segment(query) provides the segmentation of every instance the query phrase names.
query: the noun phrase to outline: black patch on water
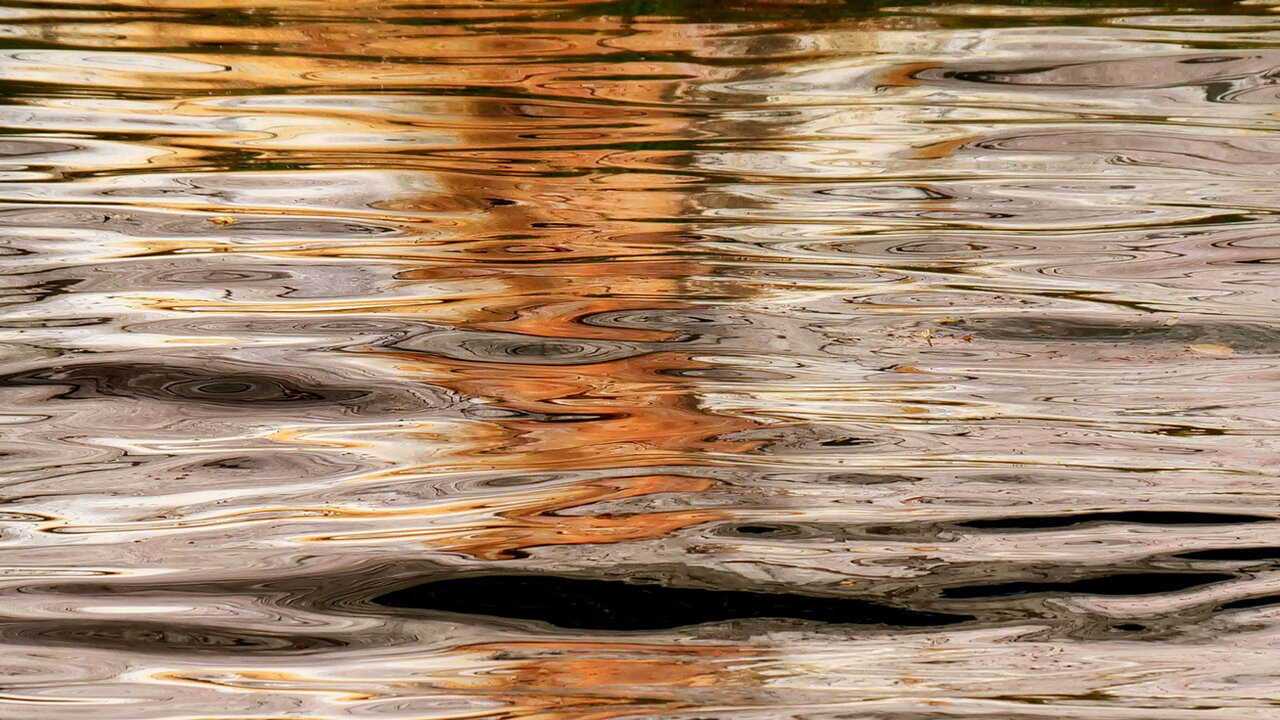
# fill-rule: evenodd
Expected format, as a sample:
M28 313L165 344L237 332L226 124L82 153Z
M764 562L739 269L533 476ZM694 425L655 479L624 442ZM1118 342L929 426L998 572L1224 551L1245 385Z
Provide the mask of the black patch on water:
M739 534L777 534L784 531L785 529L773 526L744 525L733 529Z
M942 591L943 598L977 598L1000 597L1057 591L1099 595L1145 595L1173 592L1208 584L1236 579L1235 575L1223 573L1130 573L1060 582L1016 582L987 585L954 587Z
M1271 595L1259 596L1226 603L1219 607L1224 610L1254 608L1280 604L1280 593Z
M1217 549L1189 552L1174 556L1180 559L1222 561L1255 561L1280 560L1280 547L1242 547L1238 548Z
M849 534L844 528L821 525L805 525L781 523L749 523L747 524L727 524L716 527L711 533L718 536L756 538L766 538L772 542L787 540L809 540L818 538L841 539Z
M1215 56L1192 58L1176 61L1182 64L1200 64L1217 63L1232 62L1244 59L1242 56Z
M436 581L388 593L374 600L384 606L539 621L570 629L628 631L657 630L737 619L760 618L793 619L838 624L884 624L914 626L948 625L974 619L970 616L915 611L854 599L731 590L711 590L632 584L624 582L527 575L487 575Z
M852 437L843 437L819 443L820 445L828 447L854 447L875 444L874 440Z
M1087 523L1100 522L1169 525L1202 525L1250 523L1276 521L1273 517L1254 515L1167 511L1120 511L1093 513L976 519L955 523L960 527L980 529L1031 529L1068 527Z

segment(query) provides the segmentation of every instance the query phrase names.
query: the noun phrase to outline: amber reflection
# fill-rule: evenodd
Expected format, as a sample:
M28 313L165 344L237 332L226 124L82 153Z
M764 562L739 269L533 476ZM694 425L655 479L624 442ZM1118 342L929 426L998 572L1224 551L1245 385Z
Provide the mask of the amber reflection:
M476 469L520 471L615 470L625 474L617 478L585 480L518 510L506 511L495 525L434 542L444 548L482 558L510 558L538 545L627 542L661 537L677 529L722 517L719 511L685 511L620 515L560 514L595 502L656 493L697 493L712 487L712 481L689 474L634 475L636 468L656 466L689 468L714 463L716 454L741 452L751 445L723 437L753 425L749 420L710 414L699 409L696 383L681 372L704 366L684 351L643 351L615 360L566 364L532 364L496 356L471 360L403 352L394 354L399 370L525 416L493 421L471 457ZM676 219L685 211L686 193L653 175L645 192L614 188L592 176L563 182L553 191L542 182L531 191L529 182L456 174L448 176L448 188L461 197L487 197L516 202L477 217L468 233L466 271L501 281L501 291L488 293L485 303L463 302L442 310L452 325L503 334L527 345L546 338L673 343L673 333L590 325L591 317L628 311L676 311L693 308L687 280L713 271L702 262L670 258L692 242ZM402 274L401 280L429 284L449 279L457 266L439 264ZM587 169L600 161L593 152L557 160Z
M603 362L536 364L495 356L473 360L408 353L395 354L401 371L528 417L491 421L490 431L471 456L477 469L514 471L618 471L618 478L584 480L517 510L504 511L494 525L432 542L451 551L492 559L518 556L534 546L641 541L722 517L722 512L701 510L615 515L562 512L601 501L659 493L699 493L714 483L691 474L634 474L637 468L656 466L692 468L713 463L715 454L741 452L751 445L722 437L752 426L751 421L709 414L699 408L696 383L680 373L701 366L684 351L646 351ZM501 175L457 172L439 175L450 196L485 199L492 206L475 215L460 234L468 239L454 249L466 272L501 284L480 303L464 301L433 315L460 327L500 333L533 345L545 338L672 342L674 334L591 325L590 318L628 311L678 311L696 306L688 280L713 272L707 264L682 257L695 242L680 220L689 210L688 178L678 171L689 160L676 152L589 148L545 150L525 147L516 167L549 168L566 176L554 179ZM643 108L670 100L682 83L658 79L583 83L533 78L528 81L568 97L593 96L606 86L609 99L635 107L625 123L610 105L575 106L564 127L538 136L578 145L627 143L691 137L696 132L690 119ZM668 50L670 33L630 36L619 19L592 20L593 31L617 35L635 52ZM610 67L617 76L643 69L643 76L688 77L691 66L672 62L648 62L642 67ZM402 281L430 285L451 278L460 264L433 264L401 275ZM531 108L478 102L474 107L478 128L496 114L506 122ZM485 148L496 144L491 132L458 130L459 146ZM511 132L499 145L528 144L530 133ZM492 150L471 154L492 163ZM631 120L644 120L644 133L638 133ZM477 38L478 49L494 38Z
M630 643L548 642L506 642L463 646L456 650L458 661L456 668L431 673L433 683L443 689L476 693L511 704L513 716L535 720L603 720L614 717L671 712L694 706L687 694L696 688L740 704L762 681L751 669L751 661L759 662L763 653L757 648L728 644L683 646ZM492 666L481 672L463 658L477 655Z
M351 681L340 677L316 677L300 672L281 670L189 670L160 672L153 677L169 682L192 683L242 691L321 693L345 704L434 695L483 697L487 709L452 712L450 718L504 717L531 720L606 720L610 718L675 712L698 705L689 693L716 698L719 704L745 704L753 700L763 680L753 668L770 663L775 654L761 648L727 643L677 646L663 643L578 642L497 642L462 645L430 657L406 677L400 668L388 668L384 679L376 675Z
M528 503L525 507L500 513L502 521L432 543L445 549L463 552L482 559L498 559L519 557L522 548L555 545L625 542L660 537L681 528L718 519L722 513L703 510L690 510L621 515L605 514L564 516L561 511L606 500L634 497L661 492L701 492L713 484L704 478L674 475L649 475L644 476L582 482L541 503Z
M532 488L517 508L506 502L481 525L440 533L440 526L350 532L311 539L360 541L416 537L435 547L484 559L515 558L538 546L639 541L722 517L724 511L695 509L645 513L589 513L591 504L658 493L702 494L715 484L696 470L753 447L729 436L755 423L702 410L694 370L707 366L658 322L640 329L592 324L592 319L618 313L674 313L699 307L696 279L716 272L697 256L698 237L687 226L698 179L690 151L679 146L698 137L698 117L676 102L691 86L728 75L722 67L676 60L674 51L708 51L717 40L714 26L645 22L619 17L581 18L484 34L449 25L310 24L246 28L242 42L275 44L290 51L288 57L256 58L227 53L199 56L201 63L217 60L230 68L220 76L168 78L179 87L214 81L224 90L299 81L332 83L351 93L374 81L384 91L432 80L450 86L501 89L491 97L387 95L370 102L277 108L241 138L260 158L275 155L297 162L323 150L326 169L336 156L360 172L378 168L413 174L416 192L390 195L373 208L408 232L387 242L354 240L304 246L234 245L235 224L213 232L203 248L183 240L181 250L244 251L281 256L320 256L354 262L378 259L402 265L387 293L357 301L221 303L178 300L157 304L167 310L386 315L421 319L535 346L548 339L651 344L610 358L544 362L496 352L463 358L445 348L360 350L369 358L511 416L471 423L465 437L453 437L451 456L398 467L393 474L417 478L445 472L580 473L585 479L549 493ZM327 516L405 518L405 510L351 512L333 507ZM228 143L228 138L174 138L181 144ZM365 50L382 60L338 58ZM196 102L185 109L197 115L215 110ZM449 58L400 65L398 58ZM174 250L149 244L145 252Z

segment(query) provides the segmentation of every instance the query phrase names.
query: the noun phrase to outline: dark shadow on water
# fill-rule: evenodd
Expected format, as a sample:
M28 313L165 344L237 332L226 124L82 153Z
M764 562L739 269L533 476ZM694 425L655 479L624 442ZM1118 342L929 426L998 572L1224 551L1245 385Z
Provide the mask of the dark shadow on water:
M1130 573L1060 582L1016 582L986 585L954 587L943 591L943 596L949 598L989 598L1057 591L1099 595L1147 595L1179 591L1203 585L1237 579L1236 575L1221 573Z
M1244 609L1269 606L1274 605L1280 605L1280 594L1275 595L1270 595L1254 597L1227 603L1220 606L1221 610Z
M1174 556L1181 559L1217 561L1257 561L1280 560L1280 547L1242 547L1238 548L1216 549L1188 552Z
M540 621L564 628L598 630L659 630L719 621L755 618L793 619L836 624L885 624L915 626L949 625L974 619L968 616L915 611L853 599L740 591L676 588L611 581L525 575L488 575L436 581L392 592L374 600L385 606Z
M961 527L980 529L1029 529L1070 527L1087 523L1104 522L1164 525L1205 525L1271 522L1276 518L1258 515L1165 511L1121 511L1110 512L976 519L957 523Z

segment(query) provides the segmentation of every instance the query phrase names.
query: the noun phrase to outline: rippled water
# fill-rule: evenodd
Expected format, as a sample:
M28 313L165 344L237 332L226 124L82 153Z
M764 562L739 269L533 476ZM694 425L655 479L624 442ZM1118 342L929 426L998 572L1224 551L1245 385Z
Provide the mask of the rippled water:
M2 342L4 505L0 510L0 719L94 720L319 718L598 720L617 718L868 720L1280 718L1280 525L1276 524L1280 388L1280 5L1262 1L1100 5L534 0L278 0L3 0L0 4Z

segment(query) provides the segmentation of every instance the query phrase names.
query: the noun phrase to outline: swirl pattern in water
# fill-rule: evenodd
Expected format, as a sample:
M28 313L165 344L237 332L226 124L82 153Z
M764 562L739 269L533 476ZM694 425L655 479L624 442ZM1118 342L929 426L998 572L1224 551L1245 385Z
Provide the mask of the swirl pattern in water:
M1280 6L1270 1L933 3L825 0L348 0L0 0L1 156L0 450L4 464L0 719L81 720L607 720L642 717L678 720L1168 720L1280 718L1280 419L1280 240Z

